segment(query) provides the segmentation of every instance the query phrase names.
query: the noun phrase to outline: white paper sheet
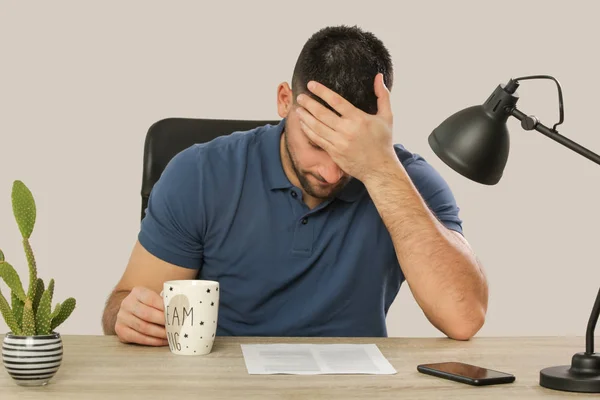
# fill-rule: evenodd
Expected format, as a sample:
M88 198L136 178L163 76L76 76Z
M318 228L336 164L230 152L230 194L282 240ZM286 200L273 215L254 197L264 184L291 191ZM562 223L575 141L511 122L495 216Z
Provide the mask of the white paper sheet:
M247 369L249 374L286 374L307 375L330 374L393 374L398 373L383 355L375 344L242 344L241 346Z

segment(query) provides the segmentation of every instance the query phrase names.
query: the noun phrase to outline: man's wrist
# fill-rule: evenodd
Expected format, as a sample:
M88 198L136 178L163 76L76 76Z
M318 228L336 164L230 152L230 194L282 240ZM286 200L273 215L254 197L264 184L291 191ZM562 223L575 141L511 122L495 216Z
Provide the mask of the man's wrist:
M379 160L376 161L368 171L361 179L366 188L378 187L396 177L407 175L400 161L395 153L391 156L383 157Z

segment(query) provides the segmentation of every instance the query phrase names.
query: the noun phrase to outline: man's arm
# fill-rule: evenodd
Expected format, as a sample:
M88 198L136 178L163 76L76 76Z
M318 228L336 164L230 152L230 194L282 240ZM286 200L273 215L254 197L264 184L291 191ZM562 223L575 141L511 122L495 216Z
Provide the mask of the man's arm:
M103 332L107 335L118 335L120 340L125 343L134 343L159 346L167 344L164 323L164 307L160 293L164 282L168 280L191 279L196 278L197 270L177 266L166 262L149 253L137 240L134 247L124 274L110 295L106 303L102 319Z
M300 94L297 99L300 106L295 112L299 115L301 128L310 140L326 151L340 169L364 183L392 238L400 265L416 300L431 323L451 338L467 339L474 335L483 325L487 308L487 284L482 270L467 243L440 223L430 211L401 164L393 146L393 116L389 91L385 84L383 74L377 73L374 82L374 90L377 97L377 115L368 114L359 109L338 94L318 82L308 82L307 89L328 103L338 115L308 96Z
M204 227L204 202L201 198L199 167L196 147L190 147L174 156L165 168L152 190L144 219L142 220L138 237L123 275L106 302L102 320L104 334L117 334L121 341L152 345L167 345L163 301L159 294L165 281L172 280L195 279L202 264L203 247L201 233Z
M376 207L392 238L398 259L407 282L415 299L431 323L450 338L464 340L471 338L483 325L487 311L488 289L485 275L468 243L461 234L445 227L430 210L398 159L397 162L390 161L377 171L370 174L363 181Z
M115 288L111 293L107 299L103 313L102 319L102 323L103 333L106 335L116 335L115 327L116 323L117 315L121 307L123 300L130 294L130 290L121 290Z

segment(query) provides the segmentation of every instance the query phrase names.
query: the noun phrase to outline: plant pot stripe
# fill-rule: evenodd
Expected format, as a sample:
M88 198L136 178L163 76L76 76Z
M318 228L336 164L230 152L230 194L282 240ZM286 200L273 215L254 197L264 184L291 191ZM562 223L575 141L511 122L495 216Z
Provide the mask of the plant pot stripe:
M62 358L57 360L44 362L38 362L34 363L28 362L9 362L5 361L4 364L5 368L22 368L26 369L47 368L56 366L60 366Z
M38 362L51 362L61 360L63 355L61 352L60 354L40 356L21 356L7 355L3 354L3 361L12 363L17 362L33 363Z
M6 368L10 374L10 372L19 373L45 373L56 372L61 364L57 364L57 365L49 367L43 366L38 367L40 368L32 368L12 367Z
M29 370L24 372L22 371L9 371L9 374L14 378L20 377L27 378L31 378L35 377L39 378L44 377L50 377L55 374L58 369L56 367L55 369L47 370L49 369L43 370Z
M39 337L27 337L12 336L8 336L4 338L4 344L19 345L26 347L34 346L40 346L61 343L61 339L59 337L58 339L52 336L47 336L47 340ZM31 340L30 338L35 338Z
M23 343L23 340L18 340L10 339L6 338L3 344L15 347L36 347L51 346L55 345L62 344L61 339L49 341L45 340L38 340L37 339L35 343L31 343L29 344Z
M46 375L41 375L33 377L22 377L18 376L16 377L13 376L12 378L18 381L25 380L29 381L38 380L47 380L53 377L54 374L48 374Z
M29 355L36 355L48 354L49 352L56 351L60 352L63 349L60 347L55 347L41 350L37 349L31 349L11 348L3 345L2 349L4 353L7 353L11 351L13 352L17 352L18 354Z
M60 344L56 345L41 346L29 348L30 347L21 347L10 345L4 344L2 347L3 350L12 351L28 352L32 352L36 353L52 351L56 350L60 350L62 349L62 345Z
M53 356L55 357L35 358L18 358L4 357L4 364L15 364L19 363L26 364L46 364L55 362L62 361L62 356Z

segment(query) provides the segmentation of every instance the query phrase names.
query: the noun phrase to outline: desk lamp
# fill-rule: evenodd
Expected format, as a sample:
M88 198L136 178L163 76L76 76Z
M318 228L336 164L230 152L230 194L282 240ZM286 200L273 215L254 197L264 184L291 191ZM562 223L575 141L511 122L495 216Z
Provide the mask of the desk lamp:
M556 127L564 121L564 114L561 85L555 78L547 75L536 75L511 79L504 85L500 84L483 104L468 107L452 115L442 122L428 137L429 144L433 151L445 164L466 178L485 185L495 185L502 177L509 153L509 134L506 122L511 115L521 121L521 127L525 130L535 130L600 165L600 156L583 147L558 133ZM600 353L594 353L594 332L600 313L600 290L599 290L588 322L586 334L586 350L573 355L570 365L547 367L540 371L539 382L541 386L560 391L600 393ZM515 92L522 81L532 79L549 79L554 81L558 87L559 107L559 122L554 125L552 129L542 124L535 116L527 115L516 108L518 96Z

